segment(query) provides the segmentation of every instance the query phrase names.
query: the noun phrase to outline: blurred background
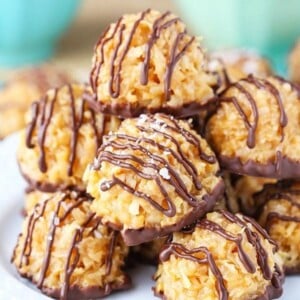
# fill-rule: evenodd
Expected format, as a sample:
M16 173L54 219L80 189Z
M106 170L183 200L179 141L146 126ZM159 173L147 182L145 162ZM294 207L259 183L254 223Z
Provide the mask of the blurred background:
M0 13L0 80L5 80L13 74L15 69L28 64L43 61L44 57L52 63L59 66L61 68L70 70L80 74L90 69L93 47L102 31L107 25L115 20L125 13L132 13L141 11L150 7L161 11L170 10L178 14L178 9L174 1L168 0L160 1L162 0L111 0L107 1L83 0L80 1L76 0L30 0L26 1L22 0L0 0L0 5L6 6L8 2L12 3L16 2L15 6L9 7L9 10L18 10L18 13L13 14L9 11ZM51 15L48 8L43 8L36 12L45 20L49 13L51 20L47 21L48 29L54 26L57 22L58 16L66 21L60 23L54 38L50 37L51 42L55 48L41 55L37 54L36 57L23 57L23 39L27 41L31 39L30 26L28 18L30 14L34 14L33 9L30 13L29 4L39 6L49 1L55 8L64 10ZM5 47L2 36L9 35L9 39L17 39L19 43L13 43L13 41L7 41L8 48L20 47L20 51L15 53L15 57L6 57L1 48ZM24 18L24 24L11 25L13 17L20 20ZM6 24L2 16L14 15L10 17L11 21ZM41 47L45 42L42 37L39 45L33 41L34 47ZM18 31L17 26L24 27L29 27L24 30ZM39 28L42 31L41 35L45 35L45 29ZM36 30L39 25L31 24ZM20 10L24 9L24 16ZM19 35L14 38L12 34ZM7 52L13 52L9 48ZM22 56L19 60L17 56ZM13 31L9 34L7 31Z
M74 80L87 81L93 52L93 48L99 36L104 28L123 14L139 12L148 8L156 9L163 12L169 10L178 15L188 24L189 32L204 37L203 44L208 51L233 48L244 48L256 52L269 60L276 72L282 75L287 75L287 60L290 52L300 35L300 0L208 0L106 0L0 0L0 124L9 124L0 130L0 139L24 126L24 114L32 101L44 94L47 89ZM300 62L293 64L299 78L300 76L298 69ZM252 66L247 63L246 67L252 70ZM35 68L42 62L42 67ZM34 68L28 69L31 64Z
M204 43L210 49L218 49L234 47L240 47L251 48L270 59L280 72L284 71L285 57L288 51L294 45L296 37L300 35L300 0L289 0L285 1L277 0L212 0L208 1L204 0L142 0L112 0L106 1L84 0L25 0L0 0L1 9L0 16L0 80L5 80L9 76L11 67L20 66L31 62L35 63L49 57L53 63L72 70L87 70L90 65L93 46L104 27L124 13L134 13L150 7L161 11L170 10L177 14L187 22L192 33L204 36Z

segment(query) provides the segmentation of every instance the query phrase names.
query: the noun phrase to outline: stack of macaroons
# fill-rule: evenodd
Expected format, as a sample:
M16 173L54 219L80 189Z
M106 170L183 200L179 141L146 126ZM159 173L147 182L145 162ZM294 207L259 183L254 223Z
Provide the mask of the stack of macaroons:
M234 52L234 60L228 53L214 60L202 50L198 39L188 34L184 23L170 12L162 13L149 9L137 14L125 15L106 29L100 37L95 47L89 85L70 84L48 91L43 99L33 104L26 131L22 131L18 154L18 160L21 172L28 183L25 207L26 217L12 259L19 273L32 281L46 294L61 299L93 299L130 286L130 280L124 271L125 261L131 251L131 260L140 258L157 265L155 295L169 300L186 299L272 299L281 296L284 271L295 272L300 269L300 252L297 232L300 218L296 177L300 177L299 139L297 133L299 126L297 117L300 112L300 91L296 85L274 75L265 59L245 52ZM257 218L262 227L246 214Z
M300 157L297 150L300 146L300 141L299 137L300 127L298 115L300 111L300 87L296 84L277 76L259 77L250 75L231 84L219 96L219 106L206 124L206 138L214 150L222 167L226 172L227 184L225 196L220 204L222 208L227 205L234 212L239 211L256 218L278 244L280 253L287 273L299 272L300 249L298 245L297 230L300 221L297 214L297 195L294 191L300 176ZM289 184L290 180L294 181L293 185ZM275 188L276 192L270 194ZM286 203L287 198L291 201Z
M131 286L131 281L128 275L123 271L129 250L118 233L112 229L101 224L100 219L90 208L93 199L85 191L86 187L83 182L82 176L86 167L93 159L102 141L104 135L118 128L121 121L117 117L95 112L88 105L86 99L92 91L88 86L81 84L68 84L48 91L44 97L38 101L34 102L28 116L27 128L21 131L17 155L20 171L28 183L25 195L24 213L25 217L23 228L14 251L12 260L21 276L29 279L44 293L54 298L67 299L94 299L105 296L116 290L127 289Z

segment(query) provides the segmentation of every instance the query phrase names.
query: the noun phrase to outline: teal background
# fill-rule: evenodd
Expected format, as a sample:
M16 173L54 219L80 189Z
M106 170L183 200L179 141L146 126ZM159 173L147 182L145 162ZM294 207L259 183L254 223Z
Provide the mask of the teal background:
M236 47L242 47L256 50L259 53L269 58L280 73L284 72L288 52L290 51L296 40L300 35L300 0L175 0L182 13L183 20L187 22L195 34L204 36L204 44L210 49L218 49Z
M38 62L47 58L52 55L57 41L67 27L70 23L75 13L80 0L0 0L0 66L17 66L22 64Z

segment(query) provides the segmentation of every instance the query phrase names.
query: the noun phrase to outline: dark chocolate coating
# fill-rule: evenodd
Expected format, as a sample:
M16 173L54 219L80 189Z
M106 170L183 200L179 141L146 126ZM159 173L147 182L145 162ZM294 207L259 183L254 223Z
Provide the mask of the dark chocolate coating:
M193 101L186 103L179 107L173 107L166 105L156 108L151 108L139 106L133 106L127 103L113 103L109 104L98 101L96 102L93 97L89 97L88 102L90 107L97 112L99 112L116 115L122 118L126 118L137 117L142 114L146 114L148 113L153 114L159 112L174 116L177 118L185 118L193 116L197 116L201 110L207 110L210 104L216 98L214 97L208 99L203 103Z
M178 231L184 227L190 225L202 216L203 216L205 212L210 211L213 209L216 200L224 191L224 184L221 180L214 189L210 195L205 195L205 203L196 207L179 222L173 225L157 228L126 229L124 231L121 227L111 223L106 224L115 230L121 231L121 234L126 245L130 246L139 245L139 244L153 240L154 238L167 236L170 233Z
M249 160L245 163L241 162L240 158L236 157L229 157L222 155L217 155L221 166L225 169L233 173L244 175L262 177L281 179L300 178L300 161L295 161L283 155L279 152L277 152L277 157L274 161L270 161L266 164L258 163L252 160Z
M30 191L36 190L47 193L52 193L60 191L72 190L80 192L84 192L85 190L84 186L80 187L79 185L68 185L64 183L60 184L54 184L47 182L45 182L35 181L24 173L22 171L19 165L19 168L20 172L29 185L28 189L32 190Z
M263 294L255 298L251 297L250 296L249 300L268 300L275 299L279 298L282 294L282 285L284 281L284 275L281 273L279 281L280 281L280 286L277 287L272 284L272 283L266 287L266 289ZM157 297L162 299L163 300L168 300L168 299L165 295L161 293L157 293L153 287L154 295Z
M77 285L73 285L69 287L67 297L68 300L72 300L95 299L103 298L115 292L130 289L132 286L132 282L130 277L126 275L125 280L122 284L113 283L108 284L103 288L95 286L87 287L82 287ZM57 299L62 299L60 296L62 291L59 289L53 289L45 287L41 287L41 291L48 296ZM19 274L24 278L29 280L36 284L31 277L24 274Z

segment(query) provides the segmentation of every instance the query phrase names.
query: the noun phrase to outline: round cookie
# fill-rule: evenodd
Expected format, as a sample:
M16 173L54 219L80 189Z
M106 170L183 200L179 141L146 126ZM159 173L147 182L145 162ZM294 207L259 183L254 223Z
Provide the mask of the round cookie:
M250 76L233 84L221 95L219 100L220 104L217 110L208 121L206 128L206 135L208 140L218 156L221 166L230 172L253 176L282 179L287 178L300 177L300 157L298 149L300 145L300 129L298 117L300 113L300 88L279 77L269 77L265 79L260 79Z
M90 81L96 98L93 105L102 112L119 115L123 117L135 117L142 113L166 112L179 117L194 115L198 108L206 105L207 101L214 96L213 90L210 85L215 83L215 78L204 71L206 61L198 40L186 33L186 25L176 16L168 12L161 14L160 12L149 9L140 13L122 16L117 22L110 25L100 37L95 47L93 59L93 65L90 75Z
M291 52L289 57L288 66L289 76L290 80L296 83L300 84L300 39L296 44Z
M216 200L223 192L223 182L219 174L219 165L213 153L206 142L191 129L188 123L163 114L142 115L138 118L124 120L117 131L105 137L103 142L93 163L88 167L84 176L87 186L87 191L95 198L92 208L104 223L120 231L127 245L136 245L167 234L193 222L212 208Z
M31 117L26 129L22 131L17 156L21 171L31 187L46 192L51 192L68 187L72 187L80 190L84 190L84 185L82 181L82 176L87 165L94 157L97 149L101 144L103 134L107 133L118 128L120 122L118 118L104 115L101 113L96 113L88 107L85 96L89 91L87 86L72 84L74 85L67 85L57 89L49 90L44 98L37 102L33 103Z
M220 211L207 214L206 218L197 221L194 227L173 234L173 239L165 245L160 255L160 264L155 275L156 285L154 289L155 294L163 299L172 300L206 299L215 300L239 299L243 300L254 299L268 300L279 297L282 292L282 285L284 277L281 260L274 243L263 229L253 220L239 214L234 215L225 211Z
M99 219L90 210L91 199L86 195L77 193L73 191L57 192L51 197L37 204L34 209L24 220L23 227L13 254L12 261L20 275L30 280L44 293L51 297L63 299L96 299L107 295L114 291L130 287L130 279L122 270L128 251L119 234L101 224Z
M286 273L300 273L300 183L291 181L289 182L285 181L277 184L278 185L267 185L263 191L258 195L256 201L264 204L261 207L257 216L258 222L266 229L269 234L277 243L279 247L279 253L283 260Z
M219 87L218 92L223 91L228 85L246 77L251 74L257 77L264 78L269 77L273 73L269 62L264 58L260 56L254 52L243 49L226 49L228 50L216 51L210 54L209 59L208 67L208 71L216 75Z
M20 129L25 127L25 113L32 102L40 98L48 89L60 86L67 83L71 80L69 75L49 65L45 65L37 67L26 69L18 72L4 84L4 86L0 88L0 119L2 124L6 126L0 126L0 139Z

